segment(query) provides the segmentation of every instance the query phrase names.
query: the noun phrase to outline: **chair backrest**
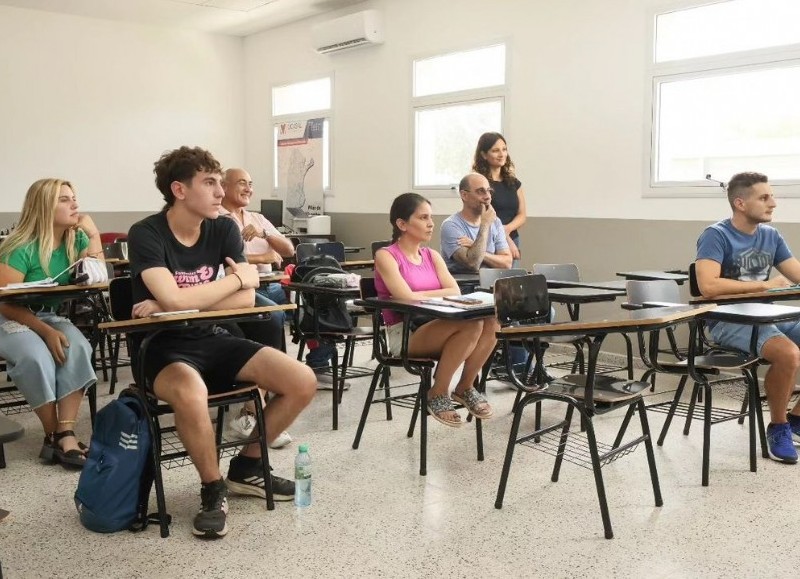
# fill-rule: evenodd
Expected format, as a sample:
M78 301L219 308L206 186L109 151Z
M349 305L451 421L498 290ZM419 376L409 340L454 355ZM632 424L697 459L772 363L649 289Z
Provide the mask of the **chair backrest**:
M502 278L524 275L528 273L524 268L513 268L509 269L497 268L480 268L478 272L479 276L479 286L482 288L492 288L496 280Z
M391 240L383 240L381 241L372 241L371 246L372 258L374 259L378 249L391 245L394 242Z
M127 241L127 233L115 232L105 232L100 234L101 243L105 244L108 243L113 243L119 241Z
M378 296L374 278L361 277L359 284L360 284L361 298L369 298Z
M578 268L576 264L534 264L532 273L542 275L548 280L571 281L580 281L580 277Z
M652 280L648 281L630 280L626 282L627 302L633 305L640 305L646 302L658 302L681 303L680 291L677 283L671 280Z
M528 275L500 278L495 281L494 289L495 309L497 318L501 325L505 326L515 323L545 323L549 320L550 306L546 279L543 275L532 274Z
M689 265L689 280L690 294L694 297L701 297L702 295L701 291L700 291L696 276L696 267L694 262Z
M112 278L109 282L109 299L112 317L117 321L128 320L132 317L133 298L132 293L132 282L129 276Z
M321 242L319 243L299 243L295 249L296 253L296 259L298 264L310 257L316 255L326 255L332 257L340 262L345 261L344 243L340 242Z
M126 241L118 241L116 242L102 243L103 253L106 259L119 259L128 260L128 249Z

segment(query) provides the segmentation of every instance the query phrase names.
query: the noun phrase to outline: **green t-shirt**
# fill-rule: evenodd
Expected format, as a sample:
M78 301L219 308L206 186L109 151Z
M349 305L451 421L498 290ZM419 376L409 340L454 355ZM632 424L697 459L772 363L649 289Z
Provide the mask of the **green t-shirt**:
M41 280L64 271L70 264L64 243L53 251L49 264L50 275L44 271L39 259L39 245L38 240L34 240L16 249L4 259L4 262L24 275L23 281L28 282ZM75 247L77 256L89 246L89 239L82 230L77 230L75 238ZM44 305L57 308L62 300L56 299L49 300L42 300L32 301L30 305ZM70 280L71 272L64 272L55 281L60 285L68 285Z

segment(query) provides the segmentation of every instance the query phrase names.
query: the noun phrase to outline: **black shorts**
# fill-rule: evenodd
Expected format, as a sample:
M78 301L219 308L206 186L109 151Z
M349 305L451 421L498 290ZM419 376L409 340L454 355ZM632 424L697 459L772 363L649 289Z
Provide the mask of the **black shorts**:
M246 339L233 336L218 327L213 334L205 333L201 335L191 333L179 334L173 332L161 334L153 339L148 347L144 367L148 388L151 388L158 374L167 366L176 362L183 362L197 370L206 384L209 394L220 394L236 389L236 376L244 366L264 345ZM133 357L138 360L138 347ZM134 376L138 383L140 377Z

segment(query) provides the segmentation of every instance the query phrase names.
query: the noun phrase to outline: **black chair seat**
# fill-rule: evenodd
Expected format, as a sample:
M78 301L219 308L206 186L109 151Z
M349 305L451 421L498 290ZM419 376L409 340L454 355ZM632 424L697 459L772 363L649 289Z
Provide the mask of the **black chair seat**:
M597 374L594 379L593 397L595 402L600 405L613 405L623 402L628 403L639 396L642 391L651 385L646 382L625 379L607 375ZM562 394L580 400L584 400L587 375L574 374L558 378L546 386L547 392L553 394Z

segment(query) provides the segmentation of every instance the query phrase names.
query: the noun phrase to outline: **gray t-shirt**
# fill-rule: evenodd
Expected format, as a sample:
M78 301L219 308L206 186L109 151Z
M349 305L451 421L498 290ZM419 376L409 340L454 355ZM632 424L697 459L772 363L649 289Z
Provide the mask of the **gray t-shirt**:
M459 247L458 239L465 236L475 241L480 227L467 223L459 212L447 218L442 224L441 235L441 252L448 270L453 273L469 273L469 270L454 260L452 256ZM496 218L490 229L487 240L486 253L493 254L509 249L501 220Z

